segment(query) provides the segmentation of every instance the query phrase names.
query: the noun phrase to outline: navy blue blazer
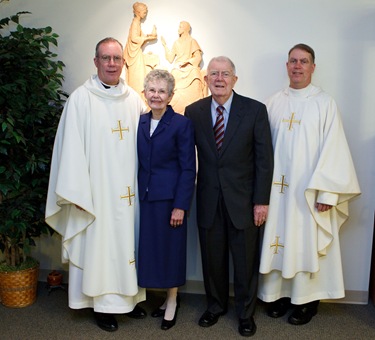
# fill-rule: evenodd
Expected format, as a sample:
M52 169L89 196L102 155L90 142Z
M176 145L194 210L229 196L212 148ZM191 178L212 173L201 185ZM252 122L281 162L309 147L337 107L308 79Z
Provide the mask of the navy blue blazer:
M165 200L174 200L173 207L185 210L189 209L195 185L196 169L196 162L193 125L189 119L182 115L174 112L171 106L168 106L166 111L160 121L152 136L150 138L150 128L151 112L141 115L138 128L137 141L137 147L139 163L138 179L139 193L140 200L144 200L147 196L148 201Z

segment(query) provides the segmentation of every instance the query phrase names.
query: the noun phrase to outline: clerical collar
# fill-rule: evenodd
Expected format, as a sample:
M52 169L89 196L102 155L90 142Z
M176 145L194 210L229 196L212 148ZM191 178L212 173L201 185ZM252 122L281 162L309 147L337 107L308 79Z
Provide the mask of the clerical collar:
M110 89L112 87L108 85L107 85L102 82L101 81L102 86L106 89Z
M110 85L105 83L96 75L94 78L97 84L98 88L102 88L108 91L114 92L118 91L122 88L121 85L121 81L119 80L118 84L114 85Z
M102 85L105 89L115 88L119 85L118 84L114 85L110 85L106 84L103 82L99 80Z

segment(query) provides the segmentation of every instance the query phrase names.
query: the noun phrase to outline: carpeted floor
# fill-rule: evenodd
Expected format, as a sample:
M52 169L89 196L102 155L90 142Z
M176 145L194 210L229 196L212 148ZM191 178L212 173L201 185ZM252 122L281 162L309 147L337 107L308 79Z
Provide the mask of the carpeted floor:
M49 339L54 340L69 339L162 339L242 339L237 330L238 325L232 300L227 315L220 318L217 324L207 329L200 327L197 323L205 308L205 295L189 294L181 294L181 306L179 310L176 326L167 331L160 330L161 319L157 319L150 316L142 320L131 319L124 315L117 315L119 326L118 331L111 333L103 331L96 326L91 310L70 310L67 301L67 292L61 289L56 289L49 292L44 282L40 282L38 289L38 299L33 305L20 309L8 308L0 305L0 340L17 339L25 340L32 339ZM375 307L371 302L367 305L356 305L325 303L320 304L318 313L309 324L301 326L294 326L287 323L287 315L279 319L273 319L266 316L264 303L259 302L256 312L255 321L257 325L257 332L252 339L351 339L355 340L364 339L375 339ZM164 295L159 291L149 291L147 295L147 301L140 304L149 313L163 301Z

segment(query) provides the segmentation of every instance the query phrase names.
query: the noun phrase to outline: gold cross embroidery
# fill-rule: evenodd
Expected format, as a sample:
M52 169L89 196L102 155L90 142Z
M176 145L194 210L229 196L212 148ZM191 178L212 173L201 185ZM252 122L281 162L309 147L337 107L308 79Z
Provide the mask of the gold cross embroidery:
M120 140L123 140L123 131L125 131L129 132L129 127L125 128L124 129L121 125L121 120L118 120L118 129L113 129L112 127L112 133L119 132Z
M281 237L277 236L276 235L276 239L275 243L271 244L270 247L270 248L274 248L273 254L278 254L279 252L278 253L279 248L284 248L284 245L280 243L279 242L279 238Z
M289 123L288 130L292 130L293 128L293 123L300 124L300 121L302 120L296 120L294 119L295 113L293 112L290 119L283 119L282 122L286 122Z
M285 182L285 175L282 175L281 177L281 181L279 182L275 182L272 184L279 185L280 185L280 193L284 194L284 187L289 187L289 184Z
M128 199L129 205L130 207L132 204L131 198L136 196L135 195L133 192L131 195L130 186L127 186L127 191L128 191L127 195L121 196L120 195L120 199Z

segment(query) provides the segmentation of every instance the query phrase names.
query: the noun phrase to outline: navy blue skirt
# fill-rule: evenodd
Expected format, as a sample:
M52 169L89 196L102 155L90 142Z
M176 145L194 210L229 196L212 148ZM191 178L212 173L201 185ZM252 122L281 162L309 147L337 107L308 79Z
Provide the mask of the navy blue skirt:
M187 232L187 222L185 213L183 225L173 228L170 224L171 213L173 209L172 200L158 201L150 202L146 200L140 202L140 230L138 256L138 286L146 288L170 288L184 285L186 281L186 254Z

